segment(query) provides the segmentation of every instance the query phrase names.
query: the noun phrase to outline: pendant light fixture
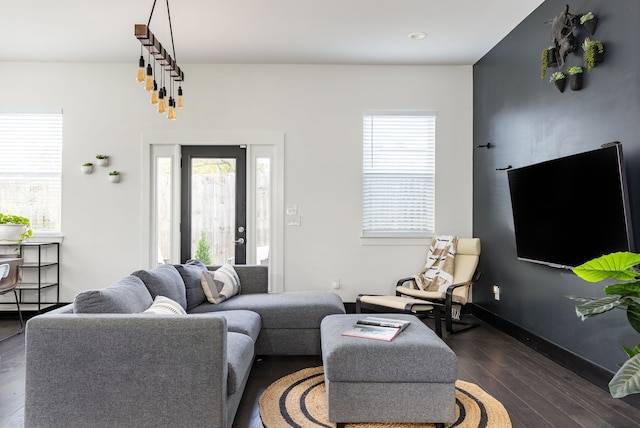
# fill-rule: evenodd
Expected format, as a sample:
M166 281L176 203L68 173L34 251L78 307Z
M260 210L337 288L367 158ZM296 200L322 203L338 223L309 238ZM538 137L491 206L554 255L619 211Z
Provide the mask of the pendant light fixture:
M184 74L177 64L175 50L169 6L169 0L166 0L167 11L173 57L170 55L149 29L150 24L157 0L154 0L149 19L147 24L134 24L134 34L141 44L141 53L138 65L137 80L143 83L146 90L151 92L151 104L156 105L159 113L167 112L168 119L172 120L176 118L176 107L183 108L183 92L181 84L184 80ZM142 52L142 46L148 50L149 56L145 72L145 61ZM178 95L177 100L173 94L174 82L178 83ZM168 96L165 84L165 74L168 80L171 92ZM155 64L160 66L159 77L156 71ZM158 80L162 88L158 89ZM150 65L153 59L154 66Z

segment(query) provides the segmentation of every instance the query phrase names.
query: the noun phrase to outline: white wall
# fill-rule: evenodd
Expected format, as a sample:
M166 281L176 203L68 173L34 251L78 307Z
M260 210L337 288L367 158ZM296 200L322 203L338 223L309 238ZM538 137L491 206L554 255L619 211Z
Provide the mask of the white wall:
M0 75L5 83L0 101L2 111L64 109L63 186L63 233L61 277L61 299L69 302L81 290L103 287L145 265L141 230L147 227L141 201L149 195L142 185L142 137L145 132L230 131L277 131L285 133L285 203L299 205L302 225L285 227L284 290L330 289L331 278L341 278L339 293L345 302L353 302L358 292L390 293L397 278L418 272L424 261L426 240L412 246L363 245L360 240L362 112L376 110L437 110L437 232L465 236L472 235L472 66L331 66L295 65L185 65L185 109L178 112L178 121L170 122L156 113L148 102L148 94L135 79L137 61L133 56L130 64L29 63L0 63ZM89 175L80 174L80 165L99 153L110 154L112 164ZM116 185L107 182L106 169L122 170L121 182Z

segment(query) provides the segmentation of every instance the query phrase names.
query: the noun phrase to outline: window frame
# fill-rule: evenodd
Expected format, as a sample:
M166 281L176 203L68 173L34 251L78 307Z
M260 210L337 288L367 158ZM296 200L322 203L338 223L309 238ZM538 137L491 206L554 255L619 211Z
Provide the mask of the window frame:
M363 113L362 144L362 194L361 241L364 245L384 245L388 244L421 245L435 233L436 179L436 132L437 112L430 110L420 110L418 111L368 111ZM424 195L424 205L420 214L428 216L421 230L410 229L400 230L392 227L386 230L372 229L368 228L367 219L372 215L377 214L367 211L372 205L367 203L368 193L371 187L370 177L384 177L385 173L391 175L397 175L398 168L391 172L380 163L377 167L369 168L375 159L374 151L376 144L376 138L382 152L388 151L391 145L383 145L394 139L385 139L389 135L372 134L373 128L369 129L376 117L382 119L383 123L396 117L419 118L426 118L425 124L420 125L425 127L426 133L423 137L410 142L415 143L421 139L420 143L427 146L419 149L425 151L416 155L413 144L406 146L406 152L414 156L407 159L397 159L394 168L400 167L409 159L419 159L424 162L428 162L428 169L415 175L416 170L407 170L407 175L414 175L414 183L423 180L426 186ZM408 131L408 126L400 132ZM378 203L378 208L385 208ZM374 200L373 207L377 204Z
M59 139L53 140L55 145L55 152L47 152L46 161L42 163L51 166L52 159L59 158L59 163L54 171L34 173L30 171L34 162L30 151L27 156L23 167L18 167L22 172L19 174L29 177L45 176L57 180L57 184L59 189L59 199L57 203L58 217L58 228L55 230L48 230L38 229L38 224L30 218L33 217L27 212L2 208L0 210L11 214L24 216L31 220L31 228L33 231L33 237L44 238L39 241L48 242L53 242L62 237L62 226L63 222L62 213L62 177L64 134L63 130L64 124L63 109L56 109L52 110L20 111L0 110L0 122L4 123L4 119L10 116L18 116L22 117L33 116L39 116L39 120L46 121L55 121L54 126L49 127L56 130L46 135L49 137L59 137ZM5 131L0 130L0 139L4 139ZM28 128L33 129L35 125L31 124ZM17 120L12 124L18 124ZM43 139L40 143L45 144ZM0 148L0 153L4 152Z

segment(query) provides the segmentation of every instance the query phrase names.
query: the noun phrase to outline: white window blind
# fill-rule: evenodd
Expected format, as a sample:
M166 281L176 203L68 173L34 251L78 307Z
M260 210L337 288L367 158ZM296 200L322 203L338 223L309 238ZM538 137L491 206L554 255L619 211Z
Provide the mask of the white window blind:
M0 212L23 216L29 218L34 233L39 232L61 233L61 179L62 157L62 113L27 114L16 114L0 113Z
M365 114L363 122L363 237L411 237L430 236L434 230L435 174L435 112L410 112L412 113L374 114Z

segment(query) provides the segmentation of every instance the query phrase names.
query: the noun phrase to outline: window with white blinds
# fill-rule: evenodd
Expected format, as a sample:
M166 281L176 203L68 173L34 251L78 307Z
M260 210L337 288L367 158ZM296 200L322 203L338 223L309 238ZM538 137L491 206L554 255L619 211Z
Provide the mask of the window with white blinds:
M34 232L61 233L61 180L62 158L62 112L57 113L27 114L0 113L0 212L27 217L31 222L31 227Z
M365 114L363 122L363 237L417 237L430 236L434 230L435 176L435 131L436 117L435 112L413 112L409 113L395 113Z

